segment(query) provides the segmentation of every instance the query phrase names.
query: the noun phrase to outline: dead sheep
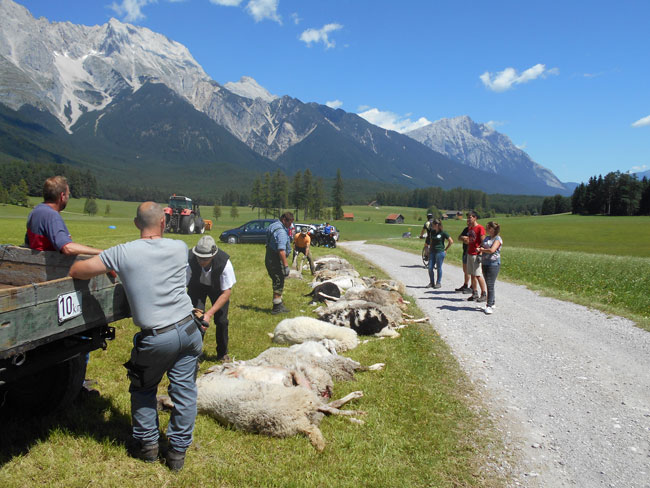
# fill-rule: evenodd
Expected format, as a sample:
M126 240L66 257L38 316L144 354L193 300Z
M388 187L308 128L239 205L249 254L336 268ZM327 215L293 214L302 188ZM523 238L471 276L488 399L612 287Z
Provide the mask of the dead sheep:
M358 287L348 289L343 298L344 299L349 301L354 300L362 300L379 304L380 305L396 305L402 310L406 310L407 305L399 292L392 290L390 291L374 287L368 288L362 288Z
M307 436L318 451L322 451L326 445L319 426L324 414L358 415L364 412L338 410L342 405L352 399L361 397L363 392L355 392L339 400L326 404L311 390L299 387L289 387L279 384L259 382L212 372L197 379L197 409L199 413L208 414L222 424L231 426L239 430L281 438L301 434Z
M336 300L341 297L341 291L339 287L334 283L326 281L315 286L312 291L304 296L312 296L312 303L319 302L323 302L326 300Z
M273 334L271 334L273 342L280 344L297 344L309 341L318 341L322 339L329 339L333 341L337 352L341 352L347 350L355 348L358 344L358 337L355 331L339 327L327 322L304 316L301 316L282 320L276 327Z
M327 373L332 380L347 381L354 380L356 371L361 371L381 369L382 364L367 367L352 359L331 352L321 342L309 341L301 344L294 345L288 348L284 347L275 347L267 349L255 358L246 362L256 365L262 365L279 366L300 371L312 384L318 381L311 378L314 370L321 370Z
M398 326L401 320L401 312L397 306L381 305L375 303L362 300L342 300L326 306L319 307L316 311L320 319L342 327L350 328L355 331L358 335L374 335L378 337L398 337L399 335L394 329Z
M321 257L314 261L315 269L317 271L324 269L334 270L349 269L353 269L353 266L345 259L335 255L327 255Z
M367 287L372 287L390 291L396 291L402 295L406 294L406 289L404 284L401 281L389 279L377 279L373 277L363 277L363 281Z
M337 276L331 278L326 281L336 284L340 289L345 290L350 288L365 285L362 279L358 277L350 276ZM315 287L320 283L315 279L311 284L312 287Z
M312 281L315 282L323 282L337 278L344 277L359 278L360 276L358 272L351 268L349 269L337 269L339 270L323 269L319 270L314 273Z

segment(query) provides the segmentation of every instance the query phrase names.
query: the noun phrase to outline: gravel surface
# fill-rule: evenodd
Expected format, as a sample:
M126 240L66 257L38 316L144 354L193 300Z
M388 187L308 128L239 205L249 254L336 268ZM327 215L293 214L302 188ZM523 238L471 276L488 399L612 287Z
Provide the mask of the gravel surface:
M612 316L575 304L541 296L523 286L497 281L495 294L497 307L493 315L487 315L464 295L453 291L463 283L462 268L448 264L443 265L442 289L427 288L428 276L419 256L387 247L356 242L339 242L341 247L362 256L405 284L407 291L430 318L436 330L451 348L462 367L484 395L487 405L509 451L515 453L517 461L511 473L513 486L650 487L650 334L636 327L629 320Z

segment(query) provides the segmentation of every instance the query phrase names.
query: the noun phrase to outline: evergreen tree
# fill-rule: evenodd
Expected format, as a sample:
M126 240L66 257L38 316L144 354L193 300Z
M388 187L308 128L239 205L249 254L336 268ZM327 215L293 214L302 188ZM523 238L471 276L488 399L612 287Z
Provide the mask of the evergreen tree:
M339 220L343 218L343 181L342 181L340 169L337 169L336 181L333 190L332 201L333 199L333 216L334 220Z
M582 214L586 213L586 186L582 183L575 188L575 189L571 199L571 210L573 214Z
M271 195L272 201L272 205L277 211L277 218L281 215L284 208L288 207L288 181L286 175L279 169L273 174L272 185L272 191Z
M309 217L318 218L310 213L310 210L312 206L311 201L313 197L313 186L312 175L309 169L306 169L304 173L303 180L303 193L304 217L306 221Z
M639 205L638 212L639 215L650 215L650 182L645 176L641 183L641 192Z
M234 203L233 201L231 208L230 213L231 218L234 220L239 216L239 211L235 201Z
M298 170L294 176L293 181L289 194L289 201L291 205L294 209L295 215L295 219L299 221L298 211L303 208L302 178L302 173Z
M218 199L216 199L213 208L213 216L216 222L221 216L221 207L220 207Z
M260 216L260 209L262 206L262 184L261 179L258 175L254 181L253 188L251 194L251 202L253 209L257 208L258 212L258 219Z
M107 217L110 215L111 209L110 204L107 203L105 207L105 209L104 216Z
M18 183L11 186L9 190L9 203L16 205L27 207L28 205L28 187L26 181L22 178Z
M264 209L264 215L266 219L268 214L271 210L272 206L271 179L271 176L269 172L264 173L264 178L261 189L261 202Z
M84 205L84 213L86 213L91 216L93 216L98 212L98 208L96 200L93 198L87 198Z
M9 199L9 194L2 183L1 181L0 183L0 204L4 204L8 203Z
M322 218L322 214L324 198L323 182L323 178L318 178L316 182L313 186L312 196L310 204L310 214L314 218L318 219Z

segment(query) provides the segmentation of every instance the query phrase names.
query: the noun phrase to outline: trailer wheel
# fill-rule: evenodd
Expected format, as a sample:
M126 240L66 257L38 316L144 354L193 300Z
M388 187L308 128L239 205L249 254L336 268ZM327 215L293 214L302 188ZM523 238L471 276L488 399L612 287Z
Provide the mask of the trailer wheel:
M185 234L193 234L195 229L195 221L193 216L189 215L186 215L181 217L181 221L180 226L181 232Z
M49 367L30 376L22 378L14 383L7 385L5 393L6 402L2 409L9 412L35 414L41 415L70 405L79 393L84 382L86 371L86 362L84 354L79 354L67 360Z

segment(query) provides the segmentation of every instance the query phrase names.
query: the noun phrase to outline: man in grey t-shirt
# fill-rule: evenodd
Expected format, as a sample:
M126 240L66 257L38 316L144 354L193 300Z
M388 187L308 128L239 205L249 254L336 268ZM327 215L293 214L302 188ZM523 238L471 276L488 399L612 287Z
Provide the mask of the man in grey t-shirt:
M202 337L192 317L192 304L185 290L188 247L183 241L162 238L165 223L164 214L160 206L153 202L144 202L138 208L134 223L140 231L140 239L112 247L87 260L74 262L69 275L78 279L88 279L111 270L118 274L127 294L134 322L142 330L135 334L130 360L125 364L130 382L133 439L137 441L132 454L148 462L157 461L159 436L156 394L159 383L166 372L170 382L169 394L174 404L167 430L169 445L166 455L167 465L176 472L183 467L186 449L191 445L196 413L197 390L195 380L197 361L202 349Z

